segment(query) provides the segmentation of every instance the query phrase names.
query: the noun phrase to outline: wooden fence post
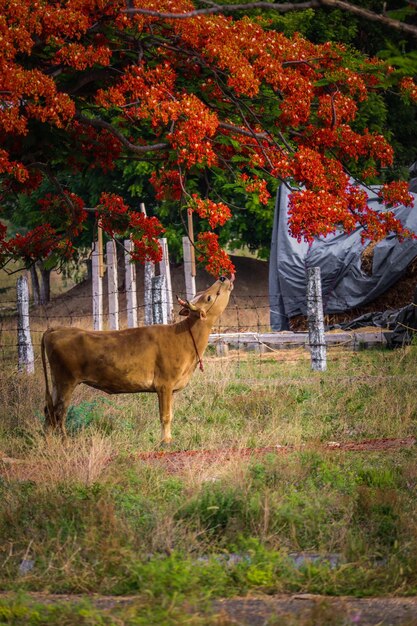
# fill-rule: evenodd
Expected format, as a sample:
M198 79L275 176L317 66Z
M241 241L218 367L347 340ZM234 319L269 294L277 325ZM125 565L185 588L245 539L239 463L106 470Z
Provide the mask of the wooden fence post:
M307 269L307 315L309 338L309 344L311 352L311 369L318 371L325 371L327 367L326 340L325 340L323 308L321 282L321 272L319 267L313 267Z
M16 290L17 294L17 312L18 318L17 322L18 334L18 372L26 371L29 375L34 372L34 355L30 331L29 314L29 290L26 276L21 275L17 280Z
M93 308L93 330L103 330L103 280L100 274L100 269L102 264L102 260L100 260L100 252L98 242L93 242L92 247L92 286Z
M170 323L174 321L173 298L171 277L169 259L168 246L166 238L160 238L159 242L162 248L163 255L160 264L160 274L165 277L165 285L164 304L166 309L166 313L167 323Z
M109 329L114 330L119 330L119 313L118 290L117 254L115 241L111 239L106 245L107 276L108 280L108 307L109 315L108 319Z
M104 277L105 270L104 265L103 242L103 230L101 224L101 220L99 220L98 225L97 234L98 240L97 238L98 244L99 273L100 279Z
M194 298L196 294L195 275L193 272L193 259L192 255L193 249L189 238L185 236L182 238L183 246L184 268L185 277L186 295L187 299L190 300Z
M124 240L125 254L125 268L126 278L125 282L126 286L127 314L127 322L128 328L137 327L137 302L136 279L136 269L135 264L131 262L131 252L133 249L133 242L130 240Z
M155 324L167 324L167 311L164 300L164 296L166 291L166 285L165 276L161 275L153 277L152 282L152 291L153 313L153 320Z

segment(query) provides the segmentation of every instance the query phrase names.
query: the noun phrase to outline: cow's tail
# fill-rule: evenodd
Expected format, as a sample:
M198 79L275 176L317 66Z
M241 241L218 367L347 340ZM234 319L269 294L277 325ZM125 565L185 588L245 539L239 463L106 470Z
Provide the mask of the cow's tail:
M48 423L52 422L53 414L53 403L51 394L49 386L47 368L45 346L45 332L42 337L41 344L41 352L45 383L45 399L46 403L45 408L45 417Z

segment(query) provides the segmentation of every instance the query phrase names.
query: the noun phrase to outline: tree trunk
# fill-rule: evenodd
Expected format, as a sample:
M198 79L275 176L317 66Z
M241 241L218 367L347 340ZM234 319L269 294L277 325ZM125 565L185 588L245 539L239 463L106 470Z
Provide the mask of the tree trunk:
M50 301L51 290L50 289L50 282L51 270L44 268L43 264L40 264L39 267L41 276L40 293L40 301L42 305L49 303Z
M35 263L30 266L30 271L32 291L33 301L35 306L39 306L40 302L40 288L38 276Z

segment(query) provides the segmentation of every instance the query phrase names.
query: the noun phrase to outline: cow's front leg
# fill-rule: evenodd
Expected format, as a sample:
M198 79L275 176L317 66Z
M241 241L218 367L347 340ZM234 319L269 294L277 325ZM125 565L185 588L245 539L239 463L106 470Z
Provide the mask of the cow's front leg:
M162 437L161 444L168 444L172 441L171 432L172 411L173 403L173 392L171 388L162 388L157 390L159 405L160 420L161 424L162 433Z

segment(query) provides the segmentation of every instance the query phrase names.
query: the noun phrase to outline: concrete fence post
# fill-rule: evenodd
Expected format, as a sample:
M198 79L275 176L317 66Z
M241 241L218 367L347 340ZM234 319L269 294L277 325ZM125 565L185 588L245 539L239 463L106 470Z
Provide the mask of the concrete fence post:
M216 355L219 357L227 357L229 353L229 347L227 343L227 342L221 340L217 342L216 343Z
M118 290L117 252L115 240L110 240L106 245L107 276L108 280L108 296L109 324L109 329L114 330L119 330L119 313Z
M103 280L101 275L100 275L102 263L98 242L93 242L92 247L92 299L93 319L93 330L103 330Z
M26 276L20 276L17 280L16 290L17 296L17 313L18 351L18 371L30 374L34 373L34 355L32 342L31 338L29 316L29 289Z
M125 276L126 294L127 322L128 328L137 327L137 302L136 279L136 269L135 264L131 262L131 253L133 250L133 243L130 239L124 241L125 255Z
M183 245L184 269L185 277L186 297L189 301L194 298L196 294L195 273L193 267L193 250L192 245L188 237L184 236L182 239Z
M318 371L325 371L327 367L327 358L325 334L321 283L321 272L319 267L313 267L307 269L307 315L309 339L309 343L311 354L311 369Z
M165 276L161 275L152 278L152 292L153 314L153 318L154 324L167 324L167 310L164 302L164 298L166 290L166 285Z
M145 325L153 325L153 315L152 292L152 282L155 275L155 267L154 263L150 261L146 261L144 265L144 321Z
M165 288L164 303L166 310L167 323L172 323L174 320L173 297L169 258L168 246L166 238L160 238L159 242L162 248L162 259L160 263L160 275L165 276Z
M151 325L154 323L153 316L152 289L152 280L155 275L155 264L150 261L145 261L144 266L144 325ZM140 211L146 218L147 214L145 204L142 201L140 204Z

